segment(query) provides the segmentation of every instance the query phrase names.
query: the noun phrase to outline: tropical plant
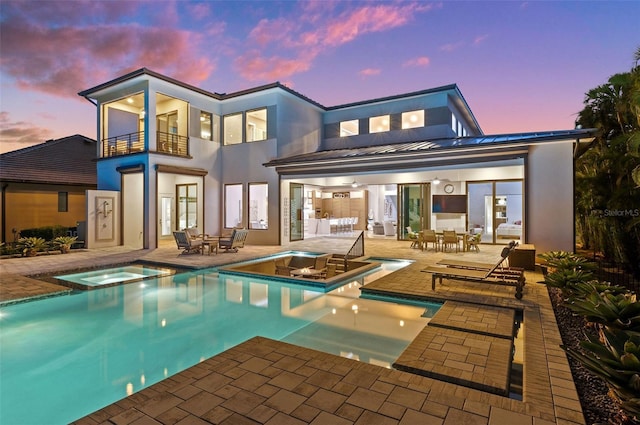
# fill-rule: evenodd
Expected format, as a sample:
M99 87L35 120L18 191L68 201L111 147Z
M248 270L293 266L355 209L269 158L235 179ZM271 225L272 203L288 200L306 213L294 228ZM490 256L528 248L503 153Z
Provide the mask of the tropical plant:
M582 353L568 347L563 347L569 356L577 360L592 372L604 380L607 384L613 397L628 414L636 421L640 420L640 335L620 331L615 333L606 329L601 334L602 342L595 336L588 336L588 341L582 341L581 346L586 352Z
M69 252L72 244L77 240L77 236L58 236L52 241L53 245L59 249L63 254Z
M592 280L594 275L588 271L571 269L559 268L545 276L544 281L548 286L558 288L562 291L564 298L569 297L573 294L574 286L580 283Z
M18 247L22 250L23 255L30 256L35 256L38 251L42 251L44 249L48 246L46 241L42 238L36 237L25 237L19 238L16 243Z
M605 329L612 331L618 330L640 336L640 304L633 293L627 291L626 293L613 293L605 290L601 292L595 291L590 293L584 298L575 298L570 302L566 304L569 309L576 313L583 315L588 322L601 324Z

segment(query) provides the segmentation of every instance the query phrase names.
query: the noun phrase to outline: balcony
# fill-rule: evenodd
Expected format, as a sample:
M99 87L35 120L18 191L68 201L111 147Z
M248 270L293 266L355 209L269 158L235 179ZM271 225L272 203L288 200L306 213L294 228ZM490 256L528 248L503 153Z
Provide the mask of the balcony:
M131 154L145 151L144 136L144 132L142 131L103 139L101 157L111 157ZM170 133L157 132L157 152L178 156L188 156L188 137Z

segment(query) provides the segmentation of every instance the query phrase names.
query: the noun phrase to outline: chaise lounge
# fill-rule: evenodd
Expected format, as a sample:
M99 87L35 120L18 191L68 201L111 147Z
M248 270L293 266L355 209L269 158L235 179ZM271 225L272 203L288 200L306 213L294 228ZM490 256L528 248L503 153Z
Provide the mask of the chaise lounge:
M524 270L517 268L501 268L503 263L513 248L505 247L502 252L500 260L490 269L486 270L475 268L459 268L455 266L439 267L428 266L421 271L432 274L432 290L435 290L437 278L441 285L443 279L467 281L471 282L501 284L511 286L515 286L516 290L515 297L520 300L523 295L523 289L525 282Z

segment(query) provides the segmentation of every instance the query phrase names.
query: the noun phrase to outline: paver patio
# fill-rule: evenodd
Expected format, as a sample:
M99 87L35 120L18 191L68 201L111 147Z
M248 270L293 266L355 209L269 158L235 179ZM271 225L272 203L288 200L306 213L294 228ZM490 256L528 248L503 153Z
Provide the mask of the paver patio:
M487 320L478 323L466 320L474 335L505 333L501 328L503 309L493 318L489 308L482 314L480 306L522 311L526 337L523 344L524 370L523 401L398 370L393 370L259 337L247 341L77 421L81 424L235 423L288 424L461 424L514 425L584 424L584 418L565 354L560 347L561 340L546 288L537 283L543 277L529 271L522 301L513 297L514 288L497 285L447 281L432 292L428 275L419 270L448 256L476 261L493 261L500 248L484 246L481 253L446 254L409 248L410 242L371 238L366 240L366 254L371 256L413 259L415 263L365 286L363 292L397 297L461 302L437 317L428 337L435 338L451 332L449 319L480 314ZM64 255L0 261L0 303L19 292L13 288L21 285L20 277L57 270L69 270L94 265L117 264L141 259L161 264L200 268L253 258L289 249L320 252L346 252L353 239L315 238L281 247L247 246L237 254L201 255L179 255L174 245L152 250L128 250L122 247L106 250L91 250ZM414 344L422 343L419 335Z

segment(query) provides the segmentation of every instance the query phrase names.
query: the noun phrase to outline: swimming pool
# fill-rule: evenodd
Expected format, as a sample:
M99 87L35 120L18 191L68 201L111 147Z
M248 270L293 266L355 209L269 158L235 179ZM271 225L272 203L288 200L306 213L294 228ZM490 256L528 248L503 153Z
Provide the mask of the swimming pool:
M78 285L83 289L87 289L97 287L105 287L115 284L128 283L154 277L173 274L175 272L171 269L133 264L119 267L69 274L53 276L57 279L66 282L74 283Z
M379 277L387 268L348 283L328 293L295 285L242 277L219 277L209 271L191 272L149 279L135 283L105 288L5 307L0 312L0 424L46 424L68 423L206 359L256 335L277 339L388 367L430 319L422 316L426 309L436 311L432 306L412 306L359 299L359 286Z

